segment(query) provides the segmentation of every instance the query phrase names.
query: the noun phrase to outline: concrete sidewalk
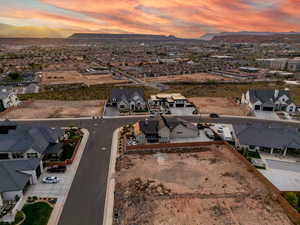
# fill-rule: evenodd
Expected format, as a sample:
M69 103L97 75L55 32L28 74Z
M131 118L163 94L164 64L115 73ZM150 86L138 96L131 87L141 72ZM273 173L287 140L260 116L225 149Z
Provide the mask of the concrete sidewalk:
M114 201L115 181L115 170L116 162L118 151L118 138L119 132L121 128L119 128L114 131L112 140L111 151L109 169L107 181L106 196L105 202L104 211L103 225L112 225L113 223L113 215Z
M68 170L71 170L71 172L72 180L70 185L68 188L67 192L64 197L58 198L58 199L53 210L50 218L48 222L48 225L57 225L59 221L64 205L66 200L73 181L83 153L85 149L89 136L89 131L86 129L81 129L81 130L83 133L84 134L77 152L75 159L72 164Z

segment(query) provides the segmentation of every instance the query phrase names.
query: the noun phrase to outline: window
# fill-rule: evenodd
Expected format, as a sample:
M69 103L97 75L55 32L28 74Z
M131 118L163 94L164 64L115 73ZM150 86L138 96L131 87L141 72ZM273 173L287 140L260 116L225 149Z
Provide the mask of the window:
M38 154L36 153L27 153L27 158L38 158Z
M24 154L22 153L13 153L12 156L14 158L24 158Z

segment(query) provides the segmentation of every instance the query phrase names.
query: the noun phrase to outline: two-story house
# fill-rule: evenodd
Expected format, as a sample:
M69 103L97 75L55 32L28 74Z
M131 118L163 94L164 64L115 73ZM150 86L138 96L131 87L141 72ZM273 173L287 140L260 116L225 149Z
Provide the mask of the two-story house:
M154 119L148 119L140 121L134 125L135 134L138 144L153 143L167 143L173 140L183 138L194 138L199 136L199 132L197 126L187 121L181 119L170 117L165 117L161 116Z
M145 111L147 108L147 106L144 95L144 90L141 88L113 88L112 91L111 95L107 103L114 107L117 107L120 112L129 111Z
M295 112L296 110L296 106L291 99L290 95L288 90L284 90L270 89L271 90L264 89L266 90L260 89L251 89L246 92L246 93L242 95L241 103L243 104L247 104L252 110L265 111L278 111Z

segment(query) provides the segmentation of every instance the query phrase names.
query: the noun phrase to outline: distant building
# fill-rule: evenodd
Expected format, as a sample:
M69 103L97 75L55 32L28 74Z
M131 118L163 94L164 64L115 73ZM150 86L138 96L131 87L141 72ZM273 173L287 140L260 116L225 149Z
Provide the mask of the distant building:
M10 90L3 89L1 90L0 91L0 112L11 107L16 106L20 104L20 100L19 102L18 98L14 92Z
M127 111L143 111L147 109L147 107L144 95L144 90L141 88L113 88L111 95L108 101L108 102L111 106L116 107L120 112Z
M250 67L239 67L239 70L243 72L251 73L255 73L259 72L259 69L258 68Z
M300 70L300 59L298 58L291 59L285 58L272 58L270 59L258 59L256 60L259 64L263 66L268 67L275 70L285 70L293 72L299 72Z
M291 99L290 94L289 96L289 91L285 90L267 90L251 89L246 92L246 93L242 95L242 101L241 99L242 104L247 104L252 110L267 111L278 111L295 112L296 110L296 106Z
M293 60L289 60L287 66L287 70L293 72L300 72L300 59L291 59Z

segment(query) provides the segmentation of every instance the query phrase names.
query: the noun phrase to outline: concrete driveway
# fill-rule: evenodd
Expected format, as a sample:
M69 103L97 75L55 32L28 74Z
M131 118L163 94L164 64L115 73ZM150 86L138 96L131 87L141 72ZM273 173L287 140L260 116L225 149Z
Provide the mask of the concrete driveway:
M171 108L170 107L171 115L176 116L188 116L193 115L193 111L196 109L193 107L187 107L183 108Z
M67 193L71 185L73 178L72 173L72 169L69 168L65 173L51 173L43 172L38 181L38 184L34 185L30 185L26 193L26 196L48 197L54 197L58 198L66 196ZM42 182L42 179L48 176L55 176L59 178L61 182L54 184L46 184Z
M280 119L276 113L271 111L254 111L255 116L260 119L271 120L280 120Z

